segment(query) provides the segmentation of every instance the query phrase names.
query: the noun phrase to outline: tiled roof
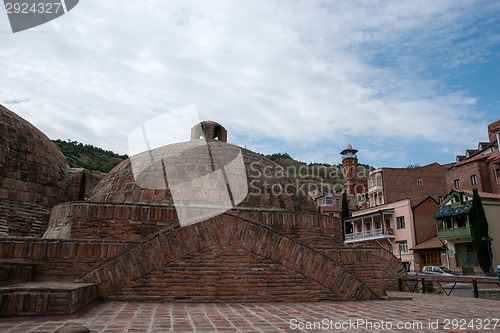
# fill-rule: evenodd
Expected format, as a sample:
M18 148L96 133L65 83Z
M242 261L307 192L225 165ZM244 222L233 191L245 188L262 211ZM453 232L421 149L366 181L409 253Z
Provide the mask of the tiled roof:
M438 212L432 217L435 219L445 217L460 215L468 213L472 205L472 201L465 201L465 202L459 205L454 204L450 205L445 205L439 208Z
M420 250L435 249L439 249L443 247L444 246L441 240L440 240L436 237L438 236L431 238L411 248L411 250Z
M488 153L488 154L479 155L468 158L459 162L454 165L457 166L465 164L472 162L477 161L484 159L486 159L491 156L492 153Z
M411 207L414 208L421 204L423 202L430 197L432 198L431 196L427 196L425 197L418 198L412 199L410 199Z

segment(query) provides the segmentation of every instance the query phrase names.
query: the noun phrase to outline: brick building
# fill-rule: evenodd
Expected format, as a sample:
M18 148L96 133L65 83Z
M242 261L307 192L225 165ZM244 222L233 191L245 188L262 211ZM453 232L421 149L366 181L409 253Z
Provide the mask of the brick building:
M53 150L49 155L58 156L59 162L53 165L56 171L39 168L28 179L28 185L53 173L62 175L57 194L61 196L50 205L61 202L52 208L49 221L43 237L26 237L16 234L17 222L12 216L3 217L10 233L0 236L0 282L5 285L0 288L0 315L55 313L72 313L99 296L111 300L211 302L354 300L378 299L385 291L398 288L397 279L405 274L403 267L393 255L377 247L370 246L354 247L342 244L340 219L319 214L314 204L294 179L290 178L280 166L258 154L227 143L227 131L215 122L204 122L194 127L191 141L164 146L129 158L114 168L96 187L88 201L66 201L83 199L69 190L72 179L61 154L40 136L30 146ZM220 191L210 192L210 188L224 188L234 206L227 211L190 223L181 223L180 205L201 216L219 202ZM173 183L199 171L203 176L220 175L198 188L183 188L193 198L185 197L181 203L175 202ZM244 183L238 182L231 164L240 156L243 162ZM23 145L25 159L30 160L43 152ZM14 172L6 174L1 189L5 192L5 185L20 175ZM238 199L235 190L241 186L248 188L248 195ZM19 117L11 117L11 127L18 128L25 122ZM192 206L203 195L207 199L202 206ZM172 168L176 172L174 178L162 179ZM208 160L204 159L199 149L210 152ZM17 138L28 133L7 132ZM3 150L1 158L6 159L7 150ZM134 172L133 163L141 172ZM30 131L40 133L31 126Z
M433 163L428 165L416 168L381 168L370 172L368 180L368 198L370 207L388 203L405 198L417 198L431 196L437 201L442 201L448 192L446 184L446 175L449 169L436 163Z

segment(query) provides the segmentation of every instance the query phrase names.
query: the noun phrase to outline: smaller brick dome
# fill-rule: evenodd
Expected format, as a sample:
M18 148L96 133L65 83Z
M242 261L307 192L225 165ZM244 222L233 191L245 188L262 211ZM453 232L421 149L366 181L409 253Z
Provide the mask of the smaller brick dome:
M45 135L30 123L6 108L0 105L0 181L1 187L0 198L10 200L34 203L50 207L69 199L69 166L64 156L55 144Z
M0 105L0 224L4 234L19 236L35 236L41 233L48 219L50 208L61 202L68 201L70 197L69 190L69 166L64 156L54 143L34 126L13 112Z

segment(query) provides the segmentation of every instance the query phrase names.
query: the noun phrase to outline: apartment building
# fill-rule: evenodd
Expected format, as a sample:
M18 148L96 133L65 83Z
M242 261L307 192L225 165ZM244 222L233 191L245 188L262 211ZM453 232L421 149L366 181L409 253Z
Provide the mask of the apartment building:
M346 244L361 243L367 243L373 245L379 245L386 249L400 259L408 270L419 270L418 258L415 258L412 248L419 243L432 238L436 236L435 222L433 218L434 214L440 205L430 196L426 197L413 199L403 199L354 212L351 218L343 222Z

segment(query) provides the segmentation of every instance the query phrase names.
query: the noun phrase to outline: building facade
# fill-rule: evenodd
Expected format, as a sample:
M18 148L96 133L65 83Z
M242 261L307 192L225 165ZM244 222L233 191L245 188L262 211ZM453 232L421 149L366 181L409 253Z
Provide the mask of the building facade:
M445 255L442 259L442 265L447 267L455 271L460 271L465 275L483 271L478 265L477 258L472 242L473 241L472 232L474 222L470 219L469 214L472 204L473 193L468 191L453 189L445 201L433 217L436 219L437 232L437 236L445 245ZM495 242L495 239L500 239L500 195L498 194L479 192L488 222L489 235L492 239L491 246L493 261L493 266L500 265L500 246L500 242Z
M419 260L414 255L412 248L418 244L436 236L435 224L433 216L439 204L431 197L427 197L416 199L404 199L358 211L353 213L352 217L344 222L345 244L351 244L355 243L360 244L366 243L372 245L378 245L389 251L399 258L407 270L419 270Z

